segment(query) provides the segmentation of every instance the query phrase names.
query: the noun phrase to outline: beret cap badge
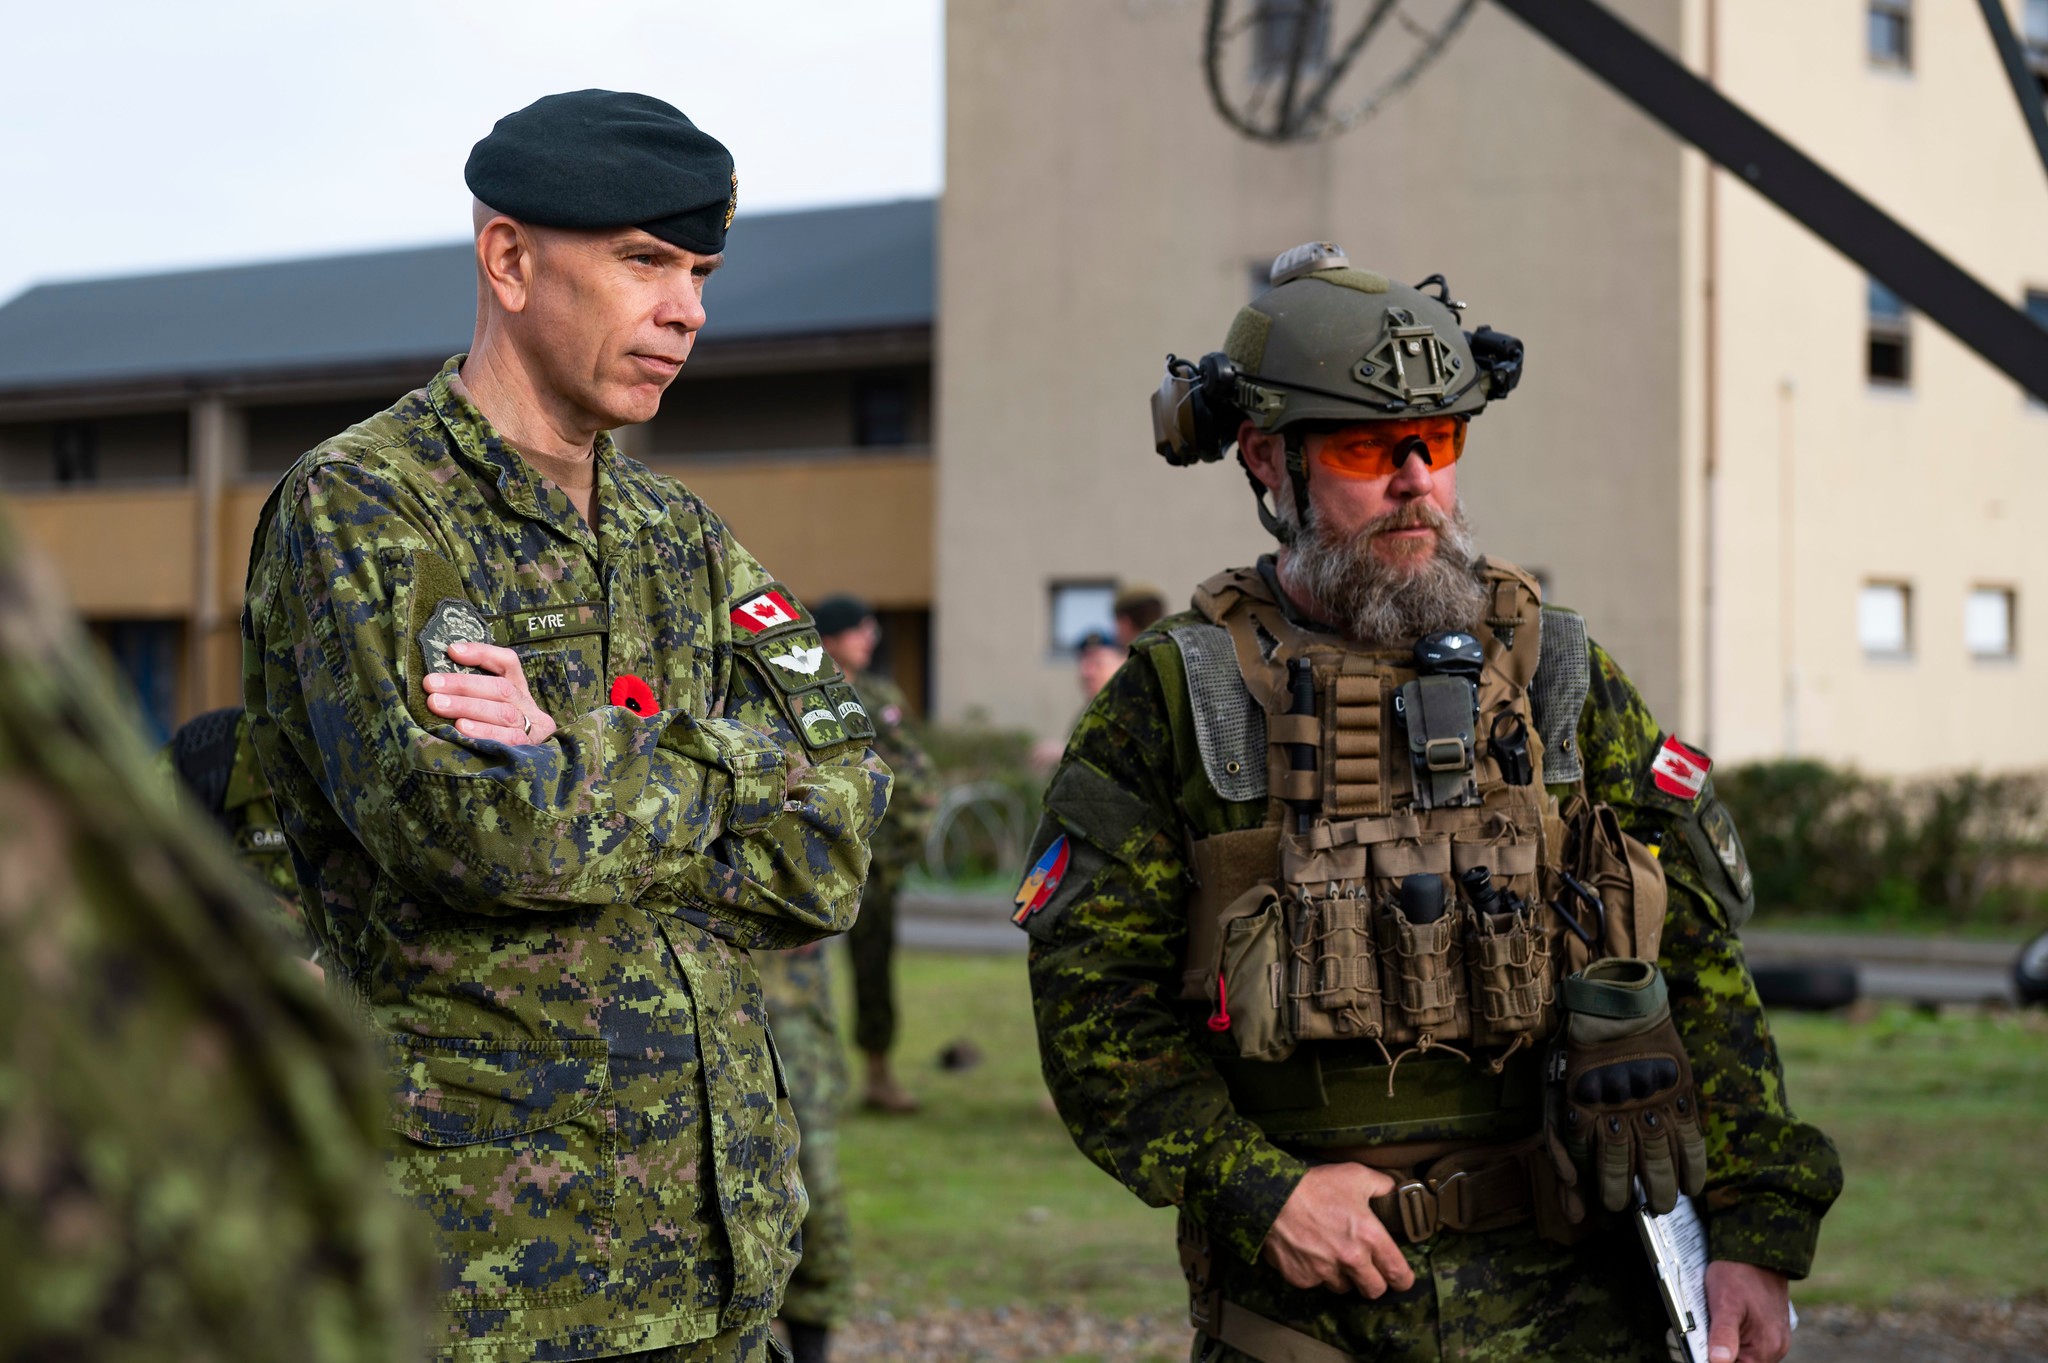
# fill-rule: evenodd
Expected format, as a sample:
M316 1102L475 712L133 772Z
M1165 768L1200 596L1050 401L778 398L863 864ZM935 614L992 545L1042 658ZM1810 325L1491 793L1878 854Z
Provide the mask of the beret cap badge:
M723 228L729 231L735 218L737 206L737 198L739 185L736 170L731 177L731 188L726 207L724 217Z

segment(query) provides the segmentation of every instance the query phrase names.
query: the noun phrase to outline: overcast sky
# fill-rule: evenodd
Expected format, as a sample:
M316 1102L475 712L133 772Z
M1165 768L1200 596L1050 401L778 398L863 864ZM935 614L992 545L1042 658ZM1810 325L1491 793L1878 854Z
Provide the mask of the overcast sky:
M734 150L742 211L935 194L941 178L941 0L598 0L186 0L0 0L0 303L36 282L449 240L467 231L469 199L460 174L470 146L502 115L546 93L595 86L646 92L671 102Z

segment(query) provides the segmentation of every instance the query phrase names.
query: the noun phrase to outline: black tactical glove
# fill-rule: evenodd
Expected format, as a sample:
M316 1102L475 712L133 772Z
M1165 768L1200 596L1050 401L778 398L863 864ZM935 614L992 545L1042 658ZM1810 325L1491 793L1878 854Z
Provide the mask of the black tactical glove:
M1620 1212L1633 1205L1632 1183L1639 1179L1652 1212L1670 1212L1680 1194L1697 1195L1705 1184L1706 1164L1697 1093L1686 1053L1671 1019L1665 981L1653 962L1626 958L1604 958L1565 980L1561 997L1568 1014L1562 1052L1562 1088L1551 1105L1550 1149L1563 1185L1564 1210L1573 1222L1582 1219L1585 1205L1577 1187L1580 1170L1590 1170L1598 1180L1601 1202L1609 1211Z

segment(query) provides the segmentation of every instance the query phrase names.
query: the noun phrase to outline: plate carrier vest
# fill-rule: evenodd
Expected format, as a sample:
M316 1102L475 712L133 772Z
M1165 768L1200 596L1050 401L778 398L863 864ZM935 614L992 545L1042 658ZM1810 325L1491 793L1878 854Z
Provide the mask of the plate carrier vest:
M1667 893L1656 856L1621 830L1613 809L1588 800L1575 748L1586 656L1582 630L1561 631L1556 650L1581 676L1568 715L1538 716L1531 692L1544 654L1539 590L1530 575L1506 563L1481 561L1488 613L1472 632L1485 653L1475 692L1464 676L1422 675L1412 648L1368 649L1291 622L1257 570L1235 569L1204 582L1193 603L1208 622L1175 629L1206 773L1225 800L1267 799L1262 826L1193 839L1190 862L1196 877L1181 998L1208 1004L1213 1056L1239 1110L1282 1146L1349 1150L1417 1143L1491 1143L1524 1139L1541 1128L1543 1044L1560 1028L1559 980L1600 956L1657 957ZM1441 916L1402 910L1404 879L1439 876ZM1490 871L1494 913L1483 912L1459 877L1479 866ZM1544 760L1546 731L1570 753ZM1230 662L1251 704L1227 685Z

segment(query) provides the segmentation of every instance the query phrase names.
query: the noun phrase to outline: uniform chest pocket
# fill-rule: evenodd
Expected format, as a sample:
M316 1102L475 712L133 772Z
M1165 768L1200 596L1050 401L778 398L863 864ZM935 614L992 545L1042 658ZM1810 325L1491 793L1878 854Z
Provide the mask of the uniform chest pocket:
M577 1300L604 1287L610 1276L617 1179L607 1048L603 1040L511 1043L486 1040L409 1037L399 1043L390 1125L403 1136L390 1168L398 1192L430 1216L451 1310L499 1310Z
M535 701L559 724L566 724L593 709L607 703L608 679L605 672L604 635L596 634L518 646L522 670Z

